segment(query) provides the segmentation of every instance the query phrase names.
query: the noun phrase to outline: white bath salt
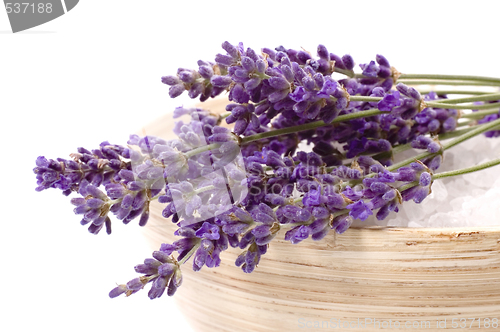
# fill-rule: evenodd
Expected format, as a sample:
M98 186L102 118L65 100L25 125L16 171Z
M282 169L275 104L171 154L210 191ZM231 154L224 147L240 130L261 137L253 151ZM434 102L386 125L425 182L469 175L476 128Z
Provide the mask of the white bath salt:
M397 213L393 212L384 220L380 221L373 215L363 221L355 220L352 227L383 226L406 227L459 227L482 226L500 226L500 174L500 164L487 169L472 173L436 180L432 186L432 192L422 203L417 204L412 201L404 202ZM500 157L500 138L490 138L480 135L464 142L444 152L443 162L437 173L473 166ZM408 150L396 155L395 162L403 160L416 155L416 151ZM301 142L298 149L308 152L312 150L310 145Z
M474 198L471 196L462 196L454 198L448 202L452 209L452 211L459 212L462 210L463 210L463 204L468 200Z
M422 227L459 227L463 223L463 219L461 215L453 212L449 213L443 212L438 212L428 217Z
M353 226L358 227L378 225L383 226L406 227L460 227L483 226L500 226L500 165L480 171L437 180L432 184L432 192L421 204L417 204L412 201L403 202L398 213L391 213L384 221L377 221L374 215L363 222L356 220ZM472 166L500 157L500 138L487 138L482 134L444 152L444 162L436 173ZM404 152L404 156L400 156L397 160L401 160L413 155L409 152Z
M404 210L403 208L399 213L403 216L405 216L407 221L406 223L410 221L415 221L419 219L425 214L427 210L424 207L424 202L421 203L423 204L408 204L408 206L404 206Z
M430 195L432 198L440 204L448 199L448 189L444 184L442 181L435 181L432 186L432 192Z

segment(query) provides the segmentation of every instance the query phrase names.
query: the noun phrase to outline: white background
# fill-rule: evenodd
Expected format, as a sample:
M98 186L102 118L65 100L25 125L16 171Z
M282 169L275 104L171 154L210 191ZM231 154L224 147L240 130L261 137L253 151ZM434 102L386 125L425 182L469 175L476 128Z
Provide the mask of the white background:
M234 44L240 41L255 49L280 46L315 51L319 42L338 55L350 53L358 64L369 62L378 53L385 55L401 72L483 75L500 77L498 11L498 2L416 1L409 2L361 1L261 1L230 2L82 0L72 11L56 20L24 32L12 34L6 12L0 9L0 77L1 143L0 218L1 292L0 331L147 331L191 331L175 307L175 300L166 296L151 302L145 292L112 300L107 295L116 282L123 283L137 276L132 268L152 253L135 221L125 227L115 221L113 235L90 235L73 213L68 198L53 190L35 193L35 176L32 171L37 156L65 158L79 146L94 148L104 139L117 144L125 144L129 134L137 131L143 125L178 106L193 103L185 96L170 101L167 87L160 82L161 75L175 74L177 67L197 68L196 60L212 60L225 39ZM211 299L198 299L209 306Z

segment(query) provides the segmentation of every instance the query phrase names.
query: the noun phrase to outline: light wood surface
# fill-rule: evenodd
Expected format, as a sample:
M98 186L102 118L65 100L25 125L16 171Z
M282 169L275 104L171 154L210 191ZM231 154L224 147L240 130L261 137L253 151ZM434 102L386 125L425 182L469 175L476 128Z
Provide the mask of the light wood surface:
M350 229L340 236L332 232L318 243L308 239L295 246L283 240L283 233L277 236L253 273L246 274L233 264L241 250L232 248L221 254L222 266L212 269L205 267L199 272L191 271L191 260L183 266L184 282L175 295L178 305L198 332L254 332L322 330L371 331L379 329L377 324L364 324L377 319L381 327L393 330L439 331L454 330L453 319L461 325L460 319L467 319L467 331L500 330L500 326L487 328L483 325L479 329L478 318L484 324L486 318L500 320L500 227L484 228L378 228ZM151 218L144 230L153 250L158 250L161 243L170 243L180 238L173 236L176 226L161 216L162 205L155 203L151 208ZM171 138L174 122L169 115L143 128L146 134ZM214 101L209 107L219 110L225 101ZM470 328L471 318L477 319ZM438 328L438 320L442 328Z

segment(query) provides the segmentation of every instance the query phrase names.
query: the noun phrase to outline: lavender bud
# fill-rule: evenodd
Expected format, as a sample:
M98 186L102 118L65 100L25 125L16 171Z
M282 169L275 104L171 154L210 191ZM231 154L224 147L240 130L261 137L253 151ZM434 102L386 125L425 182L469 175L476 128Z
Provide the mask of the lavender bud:
M145 183L141 181L132 181L127 184L127 189L133 191L139 191L145 189Z
M171 282L173 282L174 286L178 288L179 287L182 285L182 281L183 281L181 269L177 268L174 273L173 278L172 276Z
M100 190L95 186L93 185L87 185L85 188L85 190L87 194L99 199L103 200L107 200L107 196Z
M382 199L386 201L390 201L396 198L397 195L396 190L392 189L388 191L382 196Z
M409 91L408 93L409 88L408 86L402 83L398 83L396 86L396 89L401 93L404 95L409 96Z
M92 209L90 210L84 214L84 219L86 220L93 221L93 223L97 226L101 225L104 221L104 218L103 218L97 222L96 222L93 220L95 220L99 217L100 211L99 209Z
M173 273L176 268L175 264L169 263L164 263L166 264L162 264L158 269L158 274L163 277L169 276Z
M255 243L259 246L265 246L271 242L276 236L276 234L269 234L267 235L262 237L256 238Z
M239 58L240 54L237 48L231 44L227 41L225 41L222 45L222 47L231 57L235 59Z
M374 61L370 61L370 63L366 64L361 64L360 66L363 70L362 74L365 76L372 77L376 77L379 71L380 70L378 65L376 65Z
M353 222L353 218L351 216L347 215L342 215L344 216L339 216L334 219L332 223L332 228L335 228L335 230L338 234L342 234L343 233L350 227Z
M163 263L173 263L173 261L169 254L163 251L154 251L152 255L154 259L155 259ZM162 248L167 248L168 246L169 245L166 244L162 245Z
M148 297L151 299L153 299L158 298L162 296L165 290L165 288L159 288L152 286L148 293ZM161 279L163 279L162 277Z
M167 291L167 295L169 296L173 296L175 293L177 289L176 283L174 282L174 278L171 278L169 283L168 284Z
M388 216L390 212L389 208L389 204L385 204L387 205L382 206L378 211L376 215L377 220L383 220Z
M123 285L119 285L110 291L109 296L110 298L114 298L124 293L128 290L127 285L121 284Z
M185 88L183 84L175 84L177 85L172 85L169 89L169 95L171 98L175 98L181 95L185 90Z
M136 210L143 206L147 199L147 196L145 191L140 191L136 196L133 201L132 204L132 209L135 210Z
M178 73L179 79L183 82L189 84L194 83L195 79L195 77L193 71L192 71L185 70Z
M143 227L147 224L149 217L150 213L149 212L149 205L146 205L146 207L142 213L140 218L139 221L139 226Z
M206 79L210 79L214 74L214 72L211 66L205 65L199 67L198 72L202 77Z
M248 121L246 118L242 118L242 119L237 120L233 129L233 130L236 135L240 135L244 133L244 132L248 126Z
M146 275L152 275L158 273L158 271L157 267L152 266L145 264L139 264L134 267L134 270L138 273Z
M242 66L246 71L251 72L255 70L256 68L255 61L250 58L246 56L245 56L241 58L241 62Z
M269 102L274 103L275 103L282 100L288 96L289 92L288 90L280 90L270 94L268 98Z
M457 123L455 118L451 117L449 117L444 121L443 126L444 131L447 132L453 131L456 127Z
M437 142L433 141L427 146L427 150L431 153L436 153L441 150L441 145Z
M195 82L191 87L188 92L188 96L193 99L197 97L202 93L203 93L204 87L204 85L200 82Z
M417 187L417 189L413 197L414 202L418 204L422 202L428 195L430 190L428 188L424 187Z
M391 68L383 66L381 66L379 67L379 71L377 75L377 76L381 78L389 78L392 74Z
M227 76L213 75L210 80L212 85L216 87L225 88L227 88L232 82L232 81L231 77Z
M258 86L261 82L262 81L261 78L257 77L254 77L244 83L244 86L246 90L252 90L258 87Z
M161 79L162 83L166 84L170 86L172 86L181 83L181 82L177 76L163 76Z
M81 205L77 207L73 210L75 214L84 214L90 210L91 208L86 205Z
M144 278L139 277L134 279L133 279L126 284L127 288L130 290L139 290L143 288L146 283Z
M420 94L415 88L411 87L408 90L409 96L414 99L417 100L421 100L421 96Z
M427 149L429 144L432 143L432 139L428 137L422 135L418 135L411 143L411 147L421 149Z
M163 291L167 285L167 279L162 277L159 277L155 279L152 286L154 288L161 291L162 294L163 292ZM161 295L157 295L158 298Z
M215 61L219 64L227 67L232 66L235 62L235 60L233 58L233 57L227 55L217 54L215 58Z
M118 184L110 183L105 186L105 187L107 194L110 197L108 198L114 199L121 198L127 194L127 189L122 186L124 185Z
M70 203L76 206L80 206L86 203L86 202L85 198L81 197L79 198L72 198L70 202L72 202Z
M271 77L268 81L271 86L272 87L278 90L288 89L290 88L290 84L285 78L281 77Z
M240 266L244 263L245 263L246 252L248 251L245 251L243 252L239 255L235 261L235 265L239 267Z
M381 66L390 67L390 65L388 61L384 56L377 54L376 57L376 62Z
M311 55L308 53L302 50L297 53L297 58L301 64L306 64L306 63L310 58L311 60Z
M317 53L320 58L327 61L330 61L330 55L327 49L324 45L318 45L317 49Z
M420 174L419 185L425 187L429 186L431 183L431 176L428 172L424 172Z
M351 55L347 54L343 56L342 59L341 58L343 64L347 70L353 70L353 69L355 65L354 61Z
M439 130L441 124L439 120L435 119L432 119L427 125L427 127L430 132L434 132Z
M430 169L433 171L437 170L440 167L442 160L443 157L441 155L437 155L428 162L426 164L429 168Z
M262 60L259 59L256 63L257 71L261 73L264 73L266 69L266 62Z
M258 238L264 237L270 234L271 234L270 227L267 225L262 225L255 227L252 231L253 235Z

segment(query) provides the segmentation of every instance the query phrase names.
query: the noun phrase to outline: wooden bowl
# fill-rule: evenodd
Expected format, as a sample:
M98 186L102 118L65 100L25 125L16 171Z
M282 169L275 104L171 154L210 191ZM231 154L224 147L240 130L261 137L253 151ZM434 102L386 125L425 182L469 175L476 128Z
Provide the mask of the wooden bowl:
M331 231L323 240L316 242L309 239L293 246L279 235L274 239L255 271L248 275L233 263L242 250L231 248L221 254L222 266L212 269L205 267L199 272L191 271L191 260L183 267L184 281L174 297L196 331L258 332L336 329L354 331L369 331L381 328L435 331L463 329L469 331L500 330L500 227L444 228L407 228L374 227L370 228L351 228L340 236ZM170 243L178 239L173 233L177 227L161 216L163 206L152 204L151 217L144 231L154 250L158 250L161 243ZM169 115L142 129L149 135L172 138L173 121ZM225 101L215 100L205 104L217 111Z

